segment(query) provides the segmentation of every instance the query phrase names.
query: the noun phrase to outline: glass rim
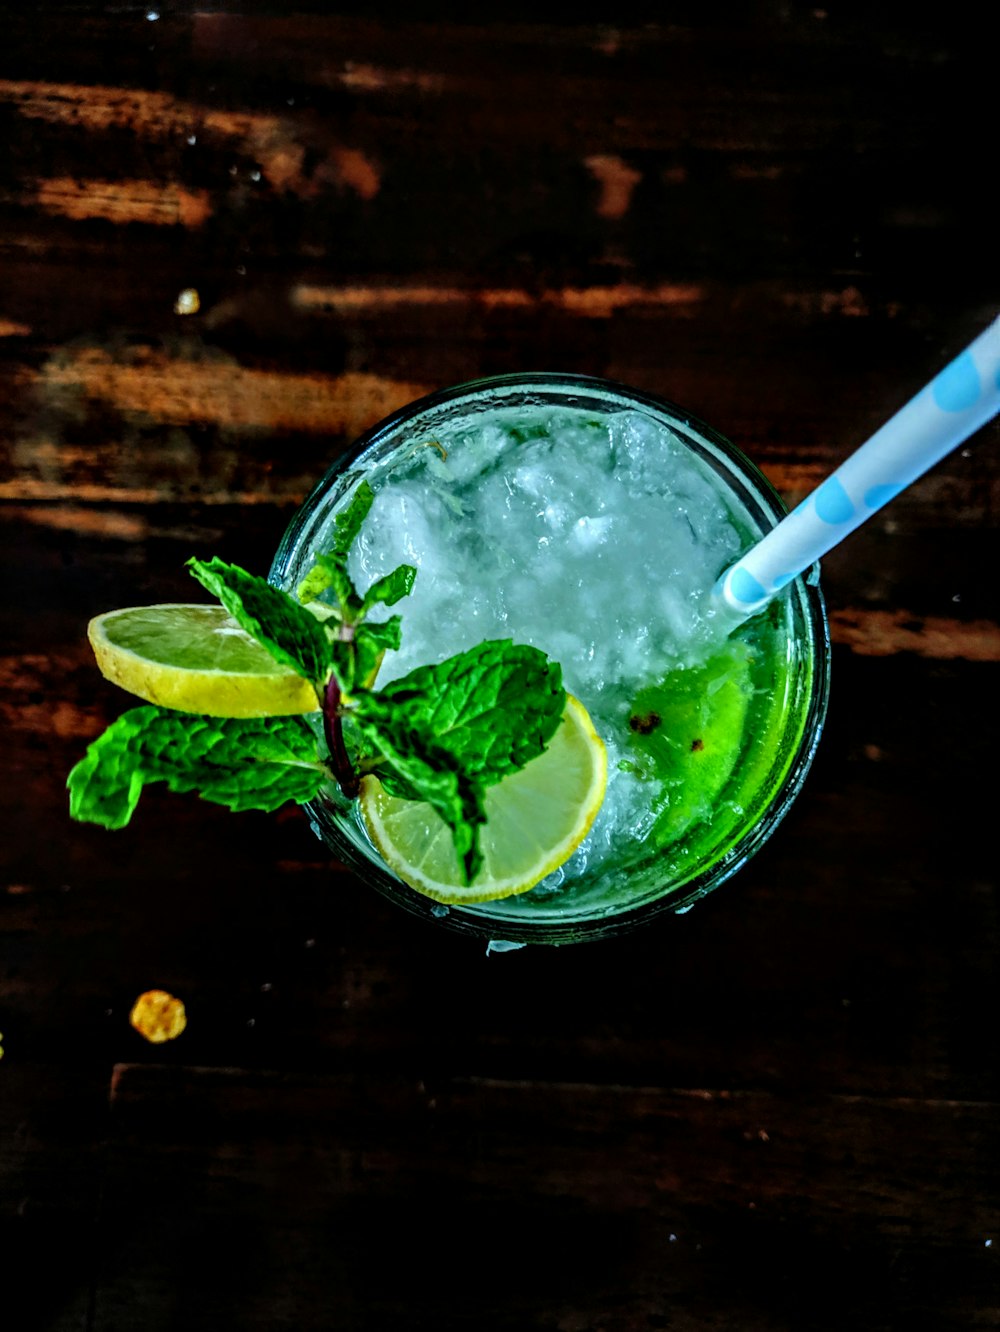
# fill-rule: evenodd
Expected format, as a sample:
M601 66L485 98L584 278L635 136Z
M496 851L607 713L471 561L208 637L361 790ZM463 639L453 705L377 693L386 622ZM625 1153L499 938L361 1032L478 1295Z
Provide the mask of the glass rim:
M795 752L779 784L756 822L717 860L677 888L609 913L581 915L580 919L491 919L490 904L443 907L399 880L388 867L365 856L338 825L326 801L312 801L305 807L312 829L364 883L414 915L463 935L513 944L558 944L608 938L630 932L656 917L686 913L698 901L732 878L771 836L801 791L822 734L829 699L831 648L828 620L816 566L791 582L785 595L797 597L810 644L810 692ZM331 487L368 453L410 421L465 399L474 400L499 389L605 396L620 396L630 406L645 406L668 418L669 425L685 427L720 455L731 471L776 522L788 511L780 495L753 460L723 434L671 400L605 377L550 371L535 371L482 377L433 391L397 409L362 433L327 469L292 517L279 544L268 577L281 585L289 563ZM684 431L684 444L695 444Z

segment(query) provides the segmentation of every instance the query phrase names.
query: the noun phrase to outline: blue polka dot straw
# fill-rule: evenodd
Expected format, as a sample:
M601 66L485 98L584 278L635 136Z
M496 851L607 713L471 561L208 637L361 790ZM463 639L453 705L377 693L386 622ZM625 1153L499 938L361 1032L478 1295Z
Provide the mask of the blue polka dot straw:
M778 525L720 577L715 591L729 612L744 618L762 609L772 596L1000 411L1000 322L998 318Z

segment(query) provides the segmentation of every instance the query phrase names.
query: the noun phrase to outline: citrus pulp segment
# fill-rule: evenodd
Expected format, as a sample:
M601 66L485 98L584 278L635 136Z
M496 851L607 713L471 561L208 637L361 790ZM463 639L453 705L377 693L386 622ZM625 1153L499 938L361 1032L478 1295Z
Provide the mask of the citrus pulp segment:
M525 892L566 861L587 835L603 800L607 777L606 751L584 707L569 695L562 721L543 754L487 790L485 802L487 821L479 830L483 863L472 884L464 885L449 828L429 804L390 796L374 776L362 781L360 805L369 835L388 866L409 886L440 902L453 904L491 901Z

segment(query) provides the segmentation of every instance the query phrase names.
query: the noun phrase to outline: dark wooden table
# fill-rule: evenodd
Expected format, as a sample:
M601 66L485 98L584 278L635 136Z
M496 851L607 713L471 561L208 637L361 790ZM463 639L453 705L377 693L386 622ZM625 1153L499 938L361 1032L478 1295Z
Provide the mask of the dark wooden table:
M358 431L422 392L490 372L550 368L611 376L678 401L737 441L796 502L1000 311L995 203L995 51L981 20L955 9L821 2L608 10L605 23L547 23L527 7L501 22L456 5L437 19L226 5L207 15L187 5L8 9L0 68L0 355L3 540L0 974L0 1324L5 1332L494 1329L584 1332L1000 1327L1000 1190L996 844L998 431L988 426L823 562L836 653L829 727L806 789L781 831L742 875L687 916L610 943L498 955L395 911L331 862L298 813L234 816L200 801L150 793L131 828L115 835L68 821L64 774L125 701L94 669L82 635L89 615L119 605L191 598L185 558L215 553L263 572L295 504ZM185 1000L189 1029L171 1045L149 1046L128 1025L131 1002L153 986ZM185 289L199 293L196 313L174 310Z

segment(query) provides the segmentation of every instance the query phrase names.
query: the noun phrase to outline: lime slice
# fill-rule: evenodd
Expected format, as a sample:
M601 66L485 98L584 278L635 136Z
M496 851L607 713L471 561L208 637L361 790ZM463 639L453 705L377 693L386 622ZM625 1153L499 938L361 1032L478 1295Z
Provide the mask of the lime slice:
M88 635L99 667L105 677L144 700L184 712L227 717L255 717L299 714L318 710L319 704L314 688L302 677L281 665L220 606L211 604L162 604L111 611L90 620Z
M584 707L570 695L561 723L544 753L486 791L486 822L480 833L483 863L472 885L463 885L449 827L427 803L403 800L386 793L378 779L366 776L361 785L360 806L370 837L387 864L412 888L440 902L455 904L484 902L524 893L562 864L584 840L603 801L607 775L606 751Z
M650 833L656 844L663 846L675 840L695 822L710 817L714 805L736 766L743 738L743 730L751 695L749 654L743 644L735 644L702 666L672 672L659 684L642 689L634 699L629 720L631 745L643 775L659 779L663 783L661 801L664 806Z

